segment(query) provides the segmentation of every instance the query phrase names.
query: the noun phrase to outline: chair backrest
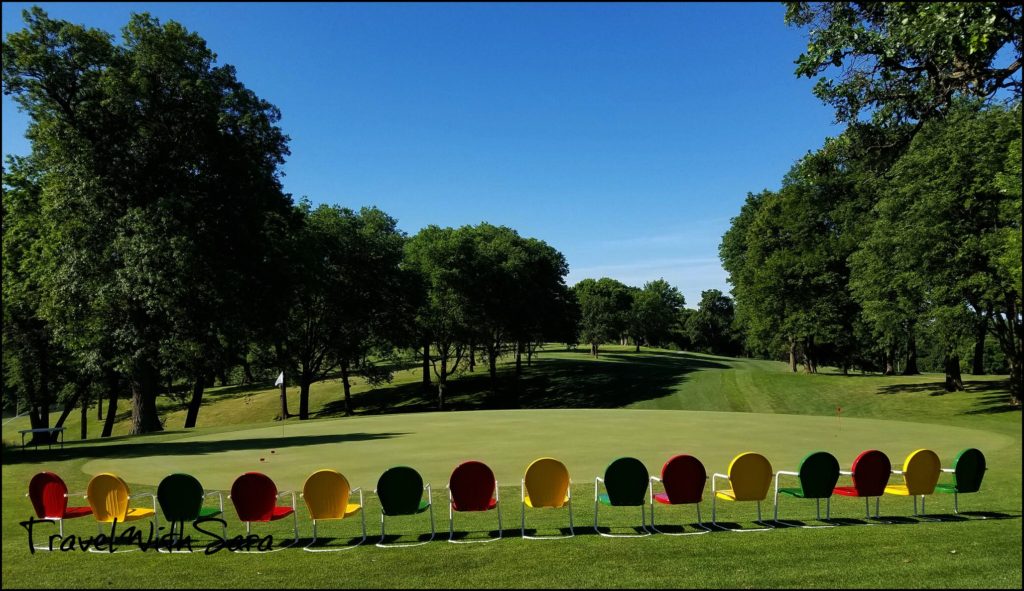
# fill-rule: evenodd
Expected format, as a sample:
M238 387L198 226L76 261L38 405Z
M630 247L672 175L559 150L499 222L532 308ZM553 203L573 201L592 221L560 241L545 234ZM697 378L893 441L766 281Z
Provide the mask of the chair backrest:
M969 448L961 451L954 460L954 485L958 493L968 493L977 492L980 488L986 469L986 462L985 457L979 449Z
M303 487L303 498L309 511L311 519L335 519L344 517L347 509L351 487L344 475L332 469L321 469L311 474L306 480Z
M644 464L638 459L631 457L621 457L616 459L607 466L604 477L609 503L614 506L635 506L644 504L649 482L649 474Z
M917 449L907 456L903 468L903 475L909 494L914 495L925 495L932 494L941 472L941 463L939 457L934 451L927 449Z
M805 498L827 498L831 496L840 476L840 466L838 460L830 453L823 451L817 451L809 454L802 460L798 469L802 492Z
M414 514L418 511L424 488L422 476L414 469L407 466L396 466L388 469L381 475L377 483L376 492L385 515L409 515Z
M46 517L63 518L68 502L66 496L68 489L63 480L56 474L44 471L34 475L29 484L29 497L35 511L36 517L41 519Z
M891 474L891 463L887 455L878 450L865 450L856 457L851 467L853 485L859 496L865 497L882 496L887 485Z
M565 502L570 483L570 477L567 467L561 462L548 456L534 460L527 468L525 474L525 485L526 491L530 498L530 504L534 507L561 507Z
M688 455L676 455L669 459L663 466L661 473L661 478L670 502L676 504L699 503L702 499L703 492L706 485L707 475L704 465L695 457Z
M119 522L123 522L128 511L129 491L126 483L119 476L109 473L102 473L94 476L88 484L87 489L88 502L97 521L106 522L111 521L116 518Z
M753 452L745 452L736 456L729 465L728 475L733 492L737 501L757 501L765 499L772 480L773 471L770 463L763 455Z
M195 520L199 517L205 493L201 484L194 476L183 473L175 473L164 477L158 486L157 497L160 507L168 521L174 522Z
M258 472L247 472L237 478L232 485L230 495L231 500L241 521L269 521L272 517L277 498L277 488L274 482L267 476Z
M477 461L468 461L460 464L452 472L449 481L453 502L453 508L460 511L481 511L489 509L495 489L495 479L492 470L484 463Z

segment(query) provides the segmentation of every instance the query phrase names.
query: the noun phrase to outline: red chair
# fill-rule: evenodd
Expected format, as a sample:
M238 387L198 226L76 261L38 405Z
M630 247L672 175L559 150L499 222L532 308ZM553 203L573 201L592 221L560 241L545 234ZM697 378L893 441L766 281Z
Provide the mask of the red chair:
M661 477L651 476L650 499L652 523L651 528L655 532L667 535L698 535L712 531L702 524L700 506L704 490L706 486L707 476L705 468L698 458L688 455L676 455L668 460L663 466L661 473ZM655 502L667 505L697 504L697 526L705 531L680 533L668 533L657 529L655 525L654 510ZM665 493L654 493L654 482L661 482L665 488Z
M878 519L879 509L879 499L884 493L891 474L891 463L888 457L882 452L878 450L866 450L856 457L851 467L851 471L840 471L840 475L848 475L852 477L853 486L840 486L834 488L834 493L839 495L865 498L866 518L871 519L868 502L868 498L876 497L876 507L875 518Z
M59 476L51 472L44 471L37 474L31 479L29 486L29 492L25 495L30 499L38 519L58 520L59 532L63 538L63 520L86 516L92 514L92 509L88 507L68 507L68 501L69 495L67 486ZM50 550L49 546L35 546L36 550ZM84 496L84 493L76 493L76 496Z
M247 472L236 479L232 485L229 496L238 515L239 520L245 523L247 534L251 533L251 522L267 522L279 520L291 515L293 520L295 538L289 546L293 545L298 542L299 535L297 525L296 502L296 494L292 491L284 491L279 493L275 484L268 476L258 472ZM277 505L277 499L281 496L290 494L292 501L291 507Z
M501 539L502 533L501 513L499 503L498 484L491 469L484 463L477 461L467 461L457 466L451 474L447 488L449 492L449 527L450 535L449 542L456 543L466 543L489 542ZM486 511L497 508L498 522L498 537L486 540L468 540L458 541L454 540L453 512L477 512Z

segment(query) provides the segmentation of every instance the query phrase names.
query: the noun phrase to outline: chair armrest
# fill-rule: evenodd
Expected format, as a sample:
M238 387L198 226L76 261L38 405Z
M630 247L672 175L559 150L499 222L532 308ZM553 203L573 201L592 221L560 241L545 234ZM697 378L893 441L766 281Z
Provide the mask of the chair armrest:
M500 490L499 485L497 480L495 480L495 499L496 503L500 502Z
M779 487L779 477L784 475L789 476L799 476L799 473L790 471L781 471L781 470L775 473L775 490L777 494Z
M955 473L955 469L951 468L942 468L942 470L941 471L945 473Z
M129 495L128 499L136 499L146 497L151 497L155 498L155 494L148 492L143 492L141 493L137 493L133 495Z
M656 476L650 476L649 480L652 482L662 482L662 479Z
M525 504L525 476L521 481L521 503Z
M287 494L291 494L292 506L293 510L296 509L296 493L293 491L282 491L278 493L277 498L278 498Z
M594 482L594 496L595 504L598 500L599 488L599 483L604 481L600 476L596 476Z
M852 476L852 471L840 470L839 472L841 476L842 475Z
M428 505L432 506L432 496L431 487L430 483L428 483L424 486L424 490L428 493L427 494ZM376 493L376 488L374 492Z
M572 480L570 477L569 482L569 486L567 490L567 497L571 502L572 484Z
M727 481L729 480L727 475L719 473L714 473L712 477L712 493L716 492L716 487L717 479L721 478Z
M898 475L903 475L903 471L902 470L898 470L894 469L890 471L892 472L890 473Z
M203 498L204 500L208 497L215 495L219 498L219 506L222 513L224 509L223 502L224 504L224 499L222 491L216 490L204 494Z

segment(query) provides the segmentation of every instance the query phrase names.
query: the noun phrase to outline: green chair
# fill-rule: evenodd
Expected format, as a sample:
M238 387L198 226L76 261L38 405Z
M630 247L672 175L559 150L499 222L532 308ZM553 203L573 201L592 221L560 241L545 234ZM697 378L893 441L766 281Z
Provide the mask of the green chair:
M830 453L823 451L815 451L804 457L797 472L787 471L780 471L775 474L774 511L774 521L782 523L779 519L779 493L797 498L812 499L816 500L816 518L821 521L820 502L821 498L826 498L826 520L830 520L830 503L832 494L840 475L840 466L838 460ZM782 475L798 477L800 487L779 487L779 480ZM813 526L800 526L810 528L834 527L833 525Z
M986 458L980 450L973 448L969 448L961 451L954 460L952 468L943 468L942 473L952 473L953 482L949 484L936 484L935 492L946 493L952 493L954 497L954 512L959 514L958 505L958 495L961 494L978 492L980 488L986 469Z
M595 478L595 495L594 526L595 532L604 537L642 537L651 535L646 525L646 512L644 507L650 482L648 470L640 460L630 457L621 457L616 459L608 465L603 478L599 476ZM645 533L639 534L620 534L602 533L598 528L598 509L600 504L611 506L639 506L641 510L641 526ZM599 494L599 483L605 484L606 494Z
M381 506L381 540L375 545L384 548L418 546L432 541L435 536L435 528L430 483L424 485L422 477L415 469L407 466L395 466L385 471L380 477L374 492L378 496ZM426 541L414 543L400 543L384 544L385 534L385 516L416 515L427 511L430 515L431 537ZM422 499L425 491L426 499Z
M194 476L184 473L175 473L164 477L158 486L157 499L166 519L170 522L170 534L173 541L175 532L175 524L180 524L180 529L177 533L179 539L184 536L185 521L194 521L201 518L211 518L223 514L224 506L222 493L218 491L206 492L199 481ZM219 508L207 507L203 506L207 498L216 495L219 501ZM227 530L225 522L223 526L223 537L227 539Z

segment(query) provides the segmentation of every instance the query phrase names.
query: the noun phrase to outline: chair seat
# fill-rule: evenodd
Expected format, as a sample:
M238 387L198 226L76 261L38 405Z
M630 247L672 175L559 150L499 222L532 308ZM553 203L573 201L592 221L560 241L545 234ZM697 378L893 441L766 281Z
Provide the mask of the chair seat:
M950 494L955 493L959 493L956 486L951 484L937 484L935 487L935 492L948 493Z
M656 493L653 498L658 502L662 504L670 505L681 504L693 504L700 503L702 499L698 499L694 501L677 502L673 502L669 497L667 493Z
M568 492L562 501L562 502L557 505L540 505L539 508L559 508L563 506L569 499ZM531 500L529 495L527 494L524 499L525 505L532 508L535 507L539 507L533 504Z
M730 489L730 490L715 491L717 498L726 500L735 501L736 497L734 491Z
M861 496L856 488L852 486L845 486L841 487L835 487L833 492L840 495L857 497Z
M347 505L344 515L336 517L319 517L315 518L315 521L332 520L337 520L342 519L356 515L361 509L360 505L351 503Z
M147 518L152 517L155 513L153 509L139 508L129 508L127 511L123 519L118 519L119 522L124 522ZM112 522L113 518L109 519L103 520L98 520L100 522Z
M607 494L600 494L598 498L601 503L608 506L638 506L643 505L643 501L639 502L641 503L622 505L624 504L613 504Z
M910 493L906 485L887 485L884 492L887 494L902 496L910 496Z
M799 498L806 498L802 488L797 487L795 488L782 488L778 489L778 492L784 494L792 496Z
M491 498L485 508L478 507L470 508L461 508L454 502L450 503L454 511L486 511L495 508L497 504L497 500L495 498Z
M274 506L272 514L268 519L263 519L249 520L255 522L272 521L284 518L292 514L294 511L291 507L283 506ZM247 520L240 520L244 522Z
M204 507L200 509L199 516L200 518L211 517L221 514L221 510L215 508L209 507Z
M414 511L410 512L402 513L389 513L382 511L386 516L391 516L412 515L421 513L427 510L431 506L427 500L421 500L418 507Z
M92 510L91 507L66 507L63 517L55 517L49 519L71 519L92 514Z

